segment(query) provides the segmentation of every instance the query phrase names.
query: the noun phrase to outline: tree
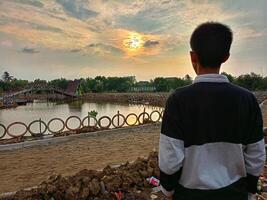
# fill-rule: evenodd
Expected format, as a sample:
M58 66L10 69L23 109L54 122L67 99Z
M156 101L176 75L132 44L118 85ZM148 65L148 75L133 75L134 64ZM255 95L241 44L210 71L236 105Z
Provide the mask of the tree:
M234 82L235 78L235 77L232 76L232 75L225 72L222 72L221 74L227 77L230 82Z
M189 76L191 75L186 74L184 78L182 79L185 81L185 85L188 85L192 83L192 77Z
M252 74L247 74L239 76L236 80L235 78L234 84L235 83L240 86L244 87L250 90L258 90L263 89L262 86L263 82L263 78L259 75L254 73L250 73Z
M103 82L102 82L98 80L97 81L93 91L98 93L103 92L104 92L104 86Z
M13 78L14 77L10 75L9 72L5 71L2 76L2 78L4 82L8 82L12 80Z
M65 78L61 78L59 79L55 79L49 82L49 85L53 86L55 88L59 88L63 90L66 90L67 86L68 86L69 80L66 80Z
M157 92L162 92L167 91L169 90L168 86L168 82L165 78L161 77L158 77L154 79L154 85L156 89Z

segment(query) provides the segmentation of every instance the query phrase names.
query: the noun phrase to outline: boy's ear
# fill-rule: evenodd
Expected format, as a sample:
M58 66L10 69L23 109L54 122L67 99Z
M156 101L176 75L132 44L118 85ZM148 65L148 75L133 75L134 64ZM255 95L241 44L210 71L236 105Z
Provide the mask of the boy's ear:
M197 75L199 70L198 67L198 63L197 65L198 61L198 56L197 55L194 51L190 51L191 62L194 70Z
M194 51L190 51L191 62L194 63L196 63L198 59L197 56L197 55Z
M230 56L229 52L224 58L223 57L222 63L226 62L229 58Z

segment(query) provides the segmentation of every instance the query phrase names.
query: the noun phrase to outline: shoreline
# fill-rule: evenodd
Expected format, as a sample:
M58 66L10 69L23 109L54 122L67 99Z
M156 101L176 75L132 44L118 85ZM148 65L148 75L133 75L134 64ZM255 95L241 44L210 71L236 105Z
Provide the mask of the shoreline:
M68 102L68 101L83 100L88 100L94 102L99 102L120 103L129 103L140 104L164 107L166 101L171 92L137 92L115 93L108 93L102 92L104 93L86 93L83 95L75 99L69 100L62 100ZM265 100L267 99L267 91L252 91L253 93L256 97L259 103L261 103ZM46 99L47 95L33 95L32 99L39 99L41 100ZM11 107L6 107L0 105L0 109L7 109Z
M156 106L163 107L165 104L165 102L168 97L171 93L167 92L158 92L160 93L154 92L156 93L88 93L84 94L81 98L83 100L87 100L95 102L101 102L120 103L129 103L142 104Z

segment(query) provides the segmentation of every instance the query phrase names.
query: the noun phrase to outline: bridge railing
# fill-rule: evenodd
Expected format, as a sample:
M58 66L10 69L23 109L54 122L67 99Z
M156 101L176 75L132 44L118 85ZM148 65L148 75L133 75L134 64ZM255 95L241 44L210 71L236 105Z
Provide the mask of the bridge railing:
M144 108L143 112L138 114L132 113L125 115L117 111L117 113L111 117L107 116L102 116L99 118L93 116L88 112L87 116L82 118L74 115L70 116L64 120L60 118L53 118L46 122L41 119L35 120L27 124L17 121L10 124L6 126L0 123L0 140L4 140L14 138L18 138L33 137L31 138L41 137L47 135L56 136L60 136L73 134L77 134L85 132L91 132L99 130L111 129L124 127L129 126L135 126L150 123L156 123L161 121L163 114L163 110L154 110L149 113ZM18 128L21 131L18 133L12 132L12 129ZM57 124L57 129L53 128L53 124L54 125ZM72 127L75 120L76 127ZM35 130L32 128L35 127Z
M76 97L76 95L68 92L60 88L55 87L47 85L45 86L32 86L23 90L7 94L2 97L0 97L0 101L2 99L8 98L11 98L18 95L31 92L34 91L40 91L45 90L52 91L62 94L69 96Z

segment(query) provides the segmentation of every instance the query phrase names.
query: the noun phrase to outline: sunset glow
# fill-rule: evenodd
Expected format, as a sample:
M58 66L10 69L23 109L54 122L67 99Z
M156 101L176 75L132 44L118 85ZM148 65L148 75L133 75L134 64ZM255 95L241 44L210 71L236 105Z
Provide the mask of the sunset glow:
M190 35L198 24L208 21L217 21L227 24L234 30L234 40L230 60L223 65L223 71L237 75L253 72L267 75L266 61L267 41L267 25L264 20L267 16L267 0L258 0L256 4L249 1L238 0L229 2L225 0L220 1L192 0L175 1L165 0L142 1L136 0L129 1L83 0L25 0L21 1L15 0L0 0L0 71L8 71L16 77L28 79L40 78L45 79L51 79L61 77L63 73L66 78L75 78L101 75L110 76L120 76L135 75L137 79L148 79L159 76L183 76L187 74L194 76L195 74L191 66L189 55L190 48L189 43Z
M131 33L133 32L129 33L128 37L124 39L123 38L122 44L123 42L123 47L124 47L128 55L136 55L141 54L141 49L144 43L144 42L141 35L137 33Z

